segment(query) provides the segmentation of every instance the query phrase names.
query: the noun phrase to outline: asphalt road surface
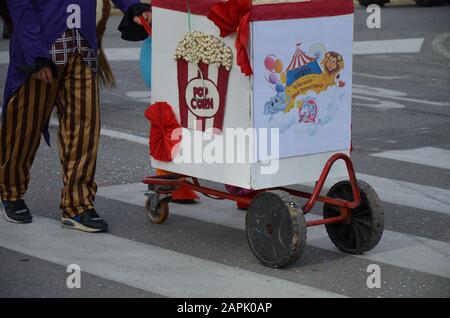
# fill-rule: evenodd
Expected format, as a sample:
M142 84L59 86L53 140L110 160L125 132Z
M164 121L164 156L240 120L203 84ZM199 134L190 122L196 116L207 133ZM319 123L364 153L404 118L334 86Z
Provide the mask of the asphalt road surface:
M361 8L356 8L353 109L353 160L360 178L369 182L379 194L385 211L385 234L376 249L359 256L346 255L338 251L327 237L323 227L308 229L307 250L298 262L289 268L276 270L265 267L253 256L247 244L244 229L244 213L236 209L231 202L213 201L203 196L198 204L188 206L172 204L170 217L164 225L151 225L143 213L145 187L139 183L143 175L152 174L148 154L147 137L149 126L143 115L151 96L140 77L136 55L140 44L123 42L116 31L120 17L113 17L104 42L112 59L112 66L119 84L116 90L102 92L102 133L97 174L99 189L96 205L98 212L110 222L110 234L92 235L60 229L58 203L61 183L59 163L56 147L49 148L42 144L32 171L32 179L26 199L35 217L32 225L13 225L0 218L0 297L198 297L263 296L284 297L450 297L450 18L450 6L423 8L412 5L400 5L383 8L381 29L368 29L366 23L367 13ZM68 264L78 264L81 269L81 289L69 289L66 285ZM381 288L368 288L366 282L369 275L367 269L370 264L378 264L381 271ZM0 40L0 85L4 85L7 62L8 41ZM313 210L313 217L321 214L321 205ZM51 132L54 141L57 127L52 125ZM206 182L217 189L223 186Z

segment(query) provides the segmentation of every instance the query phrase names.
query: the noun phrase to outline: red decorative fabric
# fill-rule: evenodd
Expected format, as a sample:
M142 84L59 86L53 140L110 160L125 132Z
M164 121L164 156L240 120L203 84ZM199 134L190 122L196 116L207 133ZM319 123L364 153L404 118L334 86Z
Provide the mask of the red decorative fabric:
M289 19L308 18L312 18L330 16L337 16L350 14L354 14L354 4L353 0L313 0L306 2L280 3L276 4L254 5L252 8L251 17L251 21L264 21Z
M237 51L237 63L241 68L242 73L248 76L253 74L248 53L248 46L250 34L250 30L249 26L250 20L250 11L252 7L252 3L251 0L229 0L225 2L218 3L212 6L207 18L216 24L220 31L220 36L225 37L236 32L237 32L237 37L235 42L235 46Z
M158 102L149 106L145 112L145 116L151 123L149 143L150 149L150 155L156 160L168 162L173 160L172 153L174 148L181 140L181 135L176 138L172 139L172 134L174 130L181 127L176 118L171 106L165 102Z
M353 0L313 0L306 2L301 2L281 3L258 5L252 5L251 12L250 21L262 21L277 20L320 17L329 16L336 16L350 14L354 14L354 5ZM222 1L219 0L198 0L190 2L190 10L192 14L207 16L210 12L210 7ZM172 10L183 12L187 12L186 0L152 0L152 6Z

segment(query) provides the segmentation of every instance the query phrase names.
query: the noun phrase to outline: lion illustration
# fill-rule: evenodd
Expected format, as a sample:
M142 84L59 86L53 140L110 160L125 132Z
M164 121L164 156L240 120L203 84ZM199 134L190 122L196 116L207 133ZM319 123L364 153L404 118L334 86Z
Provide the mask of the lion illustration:
M326 53L324 58L321 63L324 73L325 77L327 78L327 82L331 83L335 83L337 76L342 69L344 69L344 63L343 58L340 54L336 52L331 51Z

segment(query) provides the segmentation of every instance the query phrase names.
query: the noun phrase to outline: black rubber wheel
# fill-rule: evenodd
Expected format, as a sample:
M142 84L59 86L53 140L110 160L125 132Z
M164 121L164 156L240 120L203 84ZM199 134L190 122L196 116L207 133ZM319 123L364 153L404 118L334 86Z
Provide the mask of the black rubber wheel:
M437 6L444 5L446 2L446 0L415 0L416 4L419 6Z
M167 197L161 200L155 204L155 202L153 202L153 199L149 197L146 201L145 206L145 213L152 224L161 224L168 218L169 214L169 202L171 201L171 197Z
M388 2L390 1L388 0L358 0L358 2L361 6L365 6L366 7L372 4L376 4L382 7Z
M264 265L274 268L281 268L295 263L302 254L306 246L306 224L304 216L291 195L283 191L269 191L258 194L252 201L246 215L246 234L249 245L253 253Z
M349 223L338 223L326 224L326 230L331 240L341 251L351 254L361 254L374 248L378 243L382 236L384 228L384 212L379 197L370 185L363 181L357 180L361 195L361 204L356 208L351 210L351 219ZM349 181L341 181L333 186L328 193L328 197L338 198L349 201L353 201L353 195L351 185ZM340 216L340 212L338 207L325 204L323 208L323 214L324 218L328 218Z

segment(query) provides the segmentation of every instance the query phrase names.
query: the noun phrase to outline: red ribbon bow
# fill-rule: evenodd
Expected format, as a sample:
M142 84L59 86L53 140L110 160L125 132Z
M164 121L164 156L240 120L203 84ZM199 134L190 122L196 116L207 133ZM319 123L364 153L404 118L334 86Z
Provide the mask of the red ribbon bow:
M227 1L218 3L212 6L208 17L220 30L221 37L225 37L236 32L237 32L237 37L235 42L235 46L237 51L237 64L241 67L241 71L248 76L253 74L247 50L250 34L249 21L250 23L250 10L252 5L251 0L229 0Z
M172 161L172 155L174 147L181 141L181 135L176 138L171 137L174 130L181 127L176 118L170 105L165 102L157 102L146 109L145 116L151 123L149 143L150 147L150 155L156 160L168 162Z

